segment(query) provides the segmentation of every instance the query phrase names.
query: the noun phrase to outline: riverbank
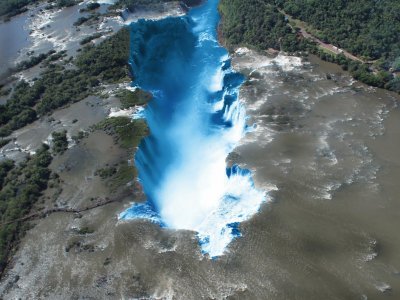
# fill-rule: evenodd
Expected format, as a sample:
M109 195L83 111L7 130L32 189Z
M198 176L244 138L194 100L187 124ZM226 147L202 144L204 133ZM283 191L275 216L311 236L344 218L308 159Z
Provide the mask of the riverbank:
M151 95L129 88L131 79L128 75L129 31L124 26L125 19L104 13L108 6L97 6L101 17L92 18L83 25L76 22L84 17L82 7L74 6L64 9L44 8L40 5L27 12L29 19L21 18L27 27L22 27L18 17L12 19L7 25L14 26L23 31L31 28L29 44L18 44L19 58L3 57L0 65L18 65L18 71L13 68L7 70L15 75L2 81L1 104L3 108L1 121L2 139L0 160L8 163L2 166L1 175L8 189L10 184L24 184L24 178L17 180L14 175L20 168L33 159L43 143L49 145L53 157L45 179L43 171L38 175L42 186L31 196L29 205L17 213L10 214L13 199L10 195L3 200L2 211L6 210L0 221L2 233L1 270L3 277L1 294L6 293L12 280L9 274L16 266L16 258L24 242L24 233L35 223L40 223L51 214L83 213L98 209L105 205L135 200L140 201L143 197L140 187L135 180L137 173L133 163L135 150L142 138L148 134L144 121L131 119L151 100ZM164 5L160 12L145 10L142 16L139 11L133 16L125 15L132 20L144 17L162 18L169 14L176 14L177 5ZM54 148L54 133L66 132L66 147L59 151ZM107 32L85 41L93 32L104 33L104 24L108 24ZM5 112L14 106L18 108L10 120ZM12 228L18 229L13 238L6 234ZM22 65L19 61L24 55L31 56ZM13 163L16 169L10 171L8 161ZM16 116L21 108L23 117ZM73 40L67 37L75 31ZM71 220L81 215L71 215ZM8 269L3 273L6 262ZM46 18L45 23L41 22L41 18ZM62 43L65 37L69 42ZM44 55L40 51L49 51ZM31 117L26 118L26 111ZM125 129L119 128L122 123Z
M400 128L398 104L400 100L398 95L384 90L369 87L352 79L350 75L334 64L325 62L314 56L308 58L280 55L266 55L243 48L233 52L232 63L234 68L246 75L247 79L240 92L240 97L246 106L249 126L255 124L254 130L248 133L232 156L233 161L253 170L255 174L255 183L258 189L273 183L278 188L272 195L272 205L264 206L256 217L243 225L243 242L235 244L235 262L244 261L249 271L248 276L258 282L245 281L247 290L240 297L246 299L268 298L277 299L351 299L365 298L372 299L384 299L397 296L400 286L398 271L400 267L399 240L394 229L399 226L396 178L399 173L399 160L393 151L399 147L398 143L389 145ZM248 258L250 251L255 259Z
M253 171L255 188L270 191L271 201L262 205L255 216L239 225L242 236L231 241L224 255L213 261L203 257L196 232L189 230L171 230L143 220L125 222L117 219L118 215L132 206L132 201L144 201L142 192L133 180L131 160L136 143L125 149L126 141L138 140L119 128L128 128L132 125L127 118L111 119L106 116L130 116L130 110L113 110L126 107L116 95L125 91L126 83L106 85L102 92L57 110L21 129L21 134L15 138L25 145L35 142L35 129L41 130L39 141L45 140L52 132L67 129L71 147L62 154L55 155L50 168L60 176L60 186L54 185L37 204L37 210L55 206L78 211L95 205L98 198L113 197L118 194L114 185L132 194L117 201L75 215L68 212L55 212L43 219L36 220L21 242L0 285L0 298L55 299L87 298L102 299L140 298L149 299L293 299L384 299L397 296L399 288L400 248L396 230L400 225L397 196L400 192L396 179L400 177L397 136L400 129L397 95L366 86L353 80L336 66L312 56L308 59L282 54L264 55L245 48L232 50L232 67L247 76L239 91L240 103L245 105L249 132L242 138L228 158L228 162ZM188 80L188 72L176 78L174 93L181 89L182 79ZM200 168L195 167L184 179L189 185ZM192 159L204 167L204 155ZM222 61L212 60L216 68L221 67ZM187 210L177 210L178 215L187 216ZM227 167L223 151L221 167ZM175 55L174 51L165 49L168 54ZM203 43L216 43L214 38ZM163 81L167 76L157 73ZM214 84L212 92L221 86ZM199 131L197 126L190 133ZM207 172L206 179L214 172ZM199 55L211 56L206 52Z
M400 127L396 95L355 82L336 66L313 57L308 61L292 56L265 56L242 48L232 57L232 66L248 77L240 92L240 99L246 104L249 125L258 124L253 132L248 133L230 157L232 161L255 171L255 185L261 189L274 185L279 188L271 194L273 201L263 206L255 217L241 225L242 237L232 242L226 255L217 260L202 259L195 232L162 229L148 221L120 222L116 216L131 205L132 197L77 215L55 213L37 222L23 240L14 258L12 267L0 285L4 298L51 298L92 297L97 299L144 298L187 299L237 297L244 299L272 298L277 299L298 297L302 299L372 298L381 299L397 296L399 262L395 229L398 225L398 209L395 195L399 193L396 182L398 167L396 136ZM52 164L56 170L72 168L62 176L65 183L72 182L65 196L72 191L71 202L84 207L93 203L89 198L107 192L107 187L95 173L102 161L112 167L120 153L112 137L99 130L94 135L83 140L79 149L71 148Z
M345 71L349 71L355 79L371 86L387 89L399 93L400 89L400 79L396 56L396 33L388 23L384 24L385 29L381 34L375 33L375 39L368 35L367 26L370 33L375 32L376 28L363 18L361 12L354 8L352 3L342 9L351 16L340 21L339 15L331 14L329 9L318 11L318 16L323 15L339 23L338 27L347 22L351 22L354 26L363 32L363 38L369 42L361 43L354 35L354 41L358 46L354 47L358 52L357 56L344 47L328 43L322 32L327 30L322 19L319 24L324 28L313 29L311 34L307 30L311 28L308 24L292 17L282 8L292 9L297 15L301 15L300 11L312 11L321 7L315 8L304 2L304 10L298 3L286 6L286 2L278 3L267 0L254 0L244 3L237 1L228 1L222 0L219 7L223 19L221 31L225 36L226 47L233 49L237 47L247 47L261 51L266 51L269 47L297 55L311 53L317 55L322 59L340 65ZM335 37L329 36L338 42L349 46L349 35L353 36L354 32L348 27ZM388 16L394 16L396 9L391 6L381 3L380 11L384 7ZM374 57L360 58L360 52L368 53ZM357 18L368 23L360 29ZM374 23L378 19L377 12L372 11ZM388 36L387 40L383 40L383 35ZM303 13L308 17L313 14ZM318 6L324 6L322 1ZM328 21L326 26L332 26ZM393 30L393 34L387 34Z

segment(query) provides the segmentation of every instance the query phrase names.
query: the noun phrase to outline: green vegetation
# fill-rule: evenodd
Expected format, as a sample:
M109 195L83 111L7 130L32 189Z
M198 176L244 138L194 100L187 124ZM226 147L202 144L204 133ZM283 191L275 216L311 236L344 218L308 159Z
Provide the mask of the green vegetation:
M265 50L268 48L280 49L291 52L304 49L308 47L308 43L298 37L295 31L290 27L283 14L280 13L275 5L267 3L267 1L257 0L249 0L245 1L239 0L221 0L219 7L222 17L221 33L228 48L235 46L245 46L255 48L259 50Z
M0 141L0 148L1 148L6 145L12 140L10 139L6 139L2 138Z
M149 7L162 3L175 1L177 0L119 0L112 6L115 8L127 8L131 11L135 11L135 8L139 6L145 6Z
M83 235L94 233L94 230L87 226L82 226L84 227L79 228L77 231L78 234Z
M36 80L32 86L23 81L16 85L13 93L7 103L0 106L0 137L8 136L13 131L35 121L39 115L43 115L69 103L76 102L83 99L91 93L94 87L98 86L101 82L110 83L114 83L128 77L129 39L129 33L128 29L124 28L114 35L95 46L91 45L84 48L79 55L74 61L76 68L72 69L66 69L63 66L50 63L47 70L42 73L40 78Z
M43 61L48 57L57 52L54 50L50 50L50 51L44 54L41 54L37 56L33 56L28 60L23 61L17 64L17 71L20 71L25 70L37 65Z
M0 3L0 16L5 15L9 17L11 17L19 14L26 11L26 10L25 6L29 5L29 4L37 2L37 0L1 0Z
M102 180L106 180L106 184L112 191L116 191L123 187L127 186L137 175L136 167L128 165L126 161L124 160L119 163L112 166L108 166L97 170L95 175L99 176Z
M144 137L148 135L148 128L146 122L143 120L133 120L127 117L111 117L97 124L93 129L102 130L114 137L115 142L119 144L121 147L129 149L136 148ZM137 171L135 167L127 164L126 159L123 159L121 162L112 166L106 166L97 170L94 174L107 181L106 183L112 191L117 191L122 187L126 187L137 175ZM129 156L133 154L129 151Z
M77 58L75 63L79 70L87 76L90 76L106 82L115 82L128 76L129 43L129 30L126 28L122 28L118 33L103 41L98 46L87 46Z
M92 20L99 20L99 18L100 14L96 13L93 13L86 17L85 16L83 17L77 18L79 19L72 24L75 26L79 26Z
M137 172L135 167L127 164L124 160L118 167L117 171L111 178L108 183L109 186L112 191L116 191L122 187L127 186L136 176L137 178Z
M66 7L70 7L75 5L79 2L78 1L72 0L57 0L56 3L56 7L59 8Z
M297 19L299 19L308 23L318 30L316 34L323 40L345 49L357 55L370 59L379 59L381 58L393 60L400 56L400 18L399 14L400 8L400 2L396 0L384 0L380 1L368 0L328 1L288 0L271 0L267 2L274 2L287 13Z
M10 88L4 88L4 86L0 85L0 97L3 96L7 96L11 93L12 89Z
M267 1L273 2L287 13L295 18L306 22L316 29L313 33L322 40L345 49L367 61L374 60L374 64L370 67L359 63L344 63L343 59L337 58L333 59L318 52L321 58L331 61L340 60L345 70L349 70L355 78L369 85L388 89L400 93L399 80L390 73L398 70L400 59L400 2L396 0L386 0L378 1L370 0L328 1L286 0Z
M36 154L31 156L24 162L16 167L12 161L5 161L0 164L0 177L2 188L0 191L0 223L2 224L0 227L0 275L6 266L8 256L15 242L19 240L23 234L26 228L22 222L17 220L27 215L30 211L34 204L41 196L41 192L47 188L47 184L51 173L48 167L52 160L48 145L43 145Z
M384 88L391 90L388 86L392 79L392 75L388 72L381 70L373 73L367 65L356 61L351 60L347 58L342 54L337 55L332 53L329 53L323 49L317 49L314 54L318 55L321 59L326 61L338 64L342 67L343 70L349 71L352 76L356 79L362 82L375 87Z
M117 96L120 99L121 103L121 107L122 109L126 109L131 107L144 105L149 101L150 101L152 97L151 94L140 89L136 89L133 91L127 90L123 90L118 93Z
M37 3L41 0L1 0L0 3L0 16L7 15L7 18L9 18L27 11L26 5ZM54 4L50 4L45 8L48 9L55 7L60 8L65 7L69 7L77 4L80 1L70 0L50 0L48 2L50 3L55 2Z
M296 0L221 0L219 8L222 15L222 20L221 32L228 47L239 46L246 46L264 50L270 47L290 52L306 50L319 56L323 59L340 64L345 70L349 70L353 77L369 85L400 92L399 79L391 74L400 68L400 18L398 13L400 9L400 2L395 0L384 0L380 1L366 0L359 1L353 0L348 1ZM301 37L295 25L301 21L306 22L308 28L312 28L312 33L322 40L349 51L365 60L374 60L373 65L365 64L348 59L342 55L336 55L318 47L313 43ZM290 25L286 17L279 9L298 20L294 25Z
M96 33L87 37L86 37L80 41L80 45L84 45L90 42L95 39L99 38L103 35L100 31L99 33Z
M95 129L103 130L114 137L115 141L125 148L133 148L138 146L142 138L148 134L148 128L146 122L143 120L132 120L128 117L113 117L105 120L99 123L95 127Z
M80 141L81 140L86 137L88 136L88 132L82 131L83 130L79 131L77 135L74 135L70 138L74 141L76 142L74 143L79 143Z
M112 191L116 191L130 183L137 175L137 172L134 166L128 165L126 161L124 160L119 163L112 166L108 166L97 170L95 175L99 176L102 180L106 180L106 183Z
M14 161L10 160L8 160L0 162L0 189L4 188L3 187L4 180L6 177L9 171L13 169L14 167Z
M113 11L114 13L119 9L127 9L133 12L137 9L143 8L150 9L156 9L154 10L160 9L160 5L164 3L171 2L179 2L183 9L187 8L188 7L193 7L199 5L204 0L147 0L117 0L116 3L109 7L109 11Z
M80 9L80 12L86 12L94 10L100 7L100 4L96 2L92 2L90 3L85 7L87 8Z
M97 170L96 169L95 175L100 176L100 178L105 179L112 176L113 175L117 172L117 169L114 167L104 167L106 168L101 168Z
M52 135L53 143L52 147L52 151L57 154L61 154L65 152L68 148L67 131L65 130L61 132L53 132Z

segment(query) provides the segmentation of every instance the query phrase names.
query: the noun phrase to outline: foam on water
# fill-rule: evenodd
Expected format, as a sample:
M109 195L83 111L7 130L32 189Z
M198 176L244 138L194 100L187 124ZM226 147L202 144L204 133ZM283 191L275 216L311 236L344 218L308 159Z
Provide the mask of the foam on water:
M216 29L219 18L217 10L218 0L210 0L203 5L194 9L185 17L169 18L157 21L141 20L131 25L131 67L136 79L134 84L153 93L153 99L144 112L152 134L142 142L135 157L141 183L148 199L145 204L136 204L119 215L119 219L130 219L145 218L170 228L191 230L197 232L203 253L207 253L212 257L220 256L224 253L228 244L236 237L240 236L239 223L248 219L258 211L260 206L266 199L266 192L255 188L250 171L236 166L227 167L226 158L247 132L245 107L238 99L238 91L243 79L241 75L233 71L226 50L220 47L216 39Z

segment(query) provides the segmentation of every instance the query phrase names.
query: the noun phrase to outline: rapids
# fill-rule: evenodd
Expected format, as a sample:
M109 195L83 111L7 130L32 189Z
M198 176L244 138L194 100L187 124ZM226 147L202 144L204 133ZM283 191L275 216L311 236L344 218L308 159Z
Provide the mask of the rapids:
M240 236L239 223L248 219L258 211L261 204L267 200L267 192L255 189L251 172L236 165L227 166L226 159L229 154L251 128L246 125L246 113L244 105L238 99L239 87L245 79L231 68L229 54L217 41L217 27L219 16L217 8L218 0L210 0L201 6L193 9L185 17L172 17L160 20L141 20L131 24L131 66L135 80L132 84L152 93L154 97L144 113L152 135L143 140L135 157L136 165L139 171L139 178L147 197L147 203L135 205L119 215L120 219L129 219L146 218L168 228L191 230L197 232L202 251L213 258L223 254L228 244L236 237Z

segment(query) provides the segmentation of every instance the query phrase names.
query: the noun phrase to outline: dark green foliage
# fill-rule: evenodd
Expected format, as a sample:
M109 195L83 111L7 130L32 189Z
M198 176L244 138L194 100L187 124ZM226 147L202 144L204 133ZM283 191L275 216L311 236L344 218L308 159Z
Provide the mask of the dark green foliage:
M11 160L8 160L0 162L0 190L3 186L3 183L6 176L7 176L8 172L14 168L14 162Z
M221 31L224 40L227 47L240 46L247 46L261 50L265 50L269 48L278 49L291 52L308 50L314 47L313 43L300 38L297 32L291 27L283 14L279 12L276 6L263 0L249 0L245 1L239 0L220 0L219 9L222 16Z
M263 0L277 5L287 13L295 18L305 21L316 29L314 33L321 39L349 51L365 60L375 60L373 67L354 62L351 67L341 57L340 61L332 55L320 51L316 53L323 59L338 63L342 66L344 70L349 70L355 79L359 80L369 85L387 89L399 92L398 81L388 72L395 72L400 66L400 2L396 0L386 0L378 1L370 0L328 1L317 0L313 1L303 0Z
M113 117L105 120L101 122L94 127L97 129L101 129L114 136L115 140L124 148L132 148L138 146L142 138L148 134L148 129L145 120L132 120L127 117Z
M0 3L0 16L5 15L9 17L11 17L27 11L26 5L27 7L27 5L39 2L39 0L1 0ZM78 3L74 0L57 0L56 4L55 6L59 8L72 6ZM51 8L54 7L49 5L47 8ZM51 2L53 1L48 1Z
M96 2L93 2L89 3L86 7L86 8L81 9L80 12L85 12L94 10L100 7L100 4Z
M128 165L126 162L122 162L118 167L116 173L112 176L108 182L108 185L112 191L115 191L125 186L129 183L136 177L137 177L137 171L135 167L133 166Z
M61 154L66 151L68 147L67 132L65 129L64 131L60 132L54 132L52 133L53 143L52 149L54 153Z
M135 91L124 90L118 93L117 96L120 99L121 103L121 107L122 109L126 109L137 105L144 105L152 98L151 94L140 89L136 89Z
M80 41L80 45L84 45L92 41L93 40L98 38L102 36L102 33L96 33L90 36L86 37Z
M1 0L0 3L0 16L8 14L7 15L10 17L21 13L26 11L25 5L26 6L29 4L37 2L37 0Z
M111 80L117 80L127 76L128 69L127 68L127 64L129 56L129 33L127 28L121 30L110 38L105 40L97 46L86 46L76 60L76 64L81 71L86 74L92 76L100 76L102 80L108 81Z
M317 0L312 1L306 0L264 0L264 2L275 3L287 13L292 16L308 23L318 30L317 35L322 39L337 46L345 49L357 55L363 56L369 59L378 59L383 57L392 61L400 56L400 2L397 0L380 0L382 1L368 0L329 1Z
M397 77L393 79L386 84L385 88L389 89L387 90L396 91L394 92L400 93L400 77Z
M62 67L56 68L51 68L42 74L42 78L35 82L35 85L42 83L45 87L44 93L41 96L39 104L38 102L37 110L40 114L44 114L64 105L68 103L79 101L89 95L89 89L92 85L91 78L82 73L80 70L64 70Z
M4 88L4 87L3 85L0 89L0 98L1 96L5 96L9 95L12 90L11 88Z
M67 56L66 51L67 50L62 50L64 51L61 51L57 53L53 52L53 53L55 53L48 57L48 62L53 62L58 60L63 57Z
M349 70L353 77L369 85L399 91L399 82L390 73L400 68L400 2L396 0L384 0L380 1L368 0L357 1L353 0L348 1L296 0L221 0L219 8L222 15L222 23L221 30L227 46L249 46L261 50L271 47L291 52L305 50L314 53L324 60L337 63L345 70ZM334 55L317 48L315 44L299 36L287 23L284 16L277 8L283 9L287 13L295 18L306 22L316 28L314 33L322 40L333 44L368 59L380 59L372 66L349 60L343 55Z
M79 26L85 23L90 21L91 20L98 20L100 15L101 14L96 13L92 13L92 14L86 17L85 16L83 17L77 18L79 19L72 24L75 26Z
M91 2L93 3L89 3L87 6L88 11L89 10L93 10L99 8L100 6L100 4L96 2Z
M177 0L118 0L114 6L116 8L127 8L131 11L133 12L139 6L146 6L149 8L152 6L157 5L161 3L176 1Z
M83 227L78 230L77 229L77 233L83 235L90 234L94 232L95 231L87 226L85 226Z
M343 69L349 71L352 76L356 79L366 84L376 87L383 88L387 87L388 82L392 79L393 75L385 71L373 72L371 70L367 64L363 64L359 62L348 59L342 54L336 55L328 53L322 50L318 50L314 53L322 59L326 61L339 64Z
M20 71L28 69L40 63L48 57L56 52L55 50L50 50L48 53L44 54L39 54L41 55L31 57L29 60L23 61L17 64L17 70Z
M75 143L78 143L81 142L79 141L88 136L88 133L83 131L79 131L77 135L72 136L71 139L75 141Z
M107 167L99 169L95 172L95 175L100 176L100 178L105 179L112 176L113 175L117 172L117 169L114 167Z
M6 139L2 138L0 141L0 148L8 144L11 140L12 139Z
M110 191L116 191L125 186L130 182L137 176L137 171L134 166L131 166L126 163L126 161L121 161L120 163L115 165L111 167L107 167L97 170L95 175L100 176L102 180L104 180L106 185L112 190Z
M69 103L75 102L83 99L90 94L93 88L99 85L100 81L111 83L122 79L128 76L129 38L129 31L125 27L113 36L105 40L96 46L85 47L78 56L75 62L77 68L66 70L64 67L50 63L47 70L41 74L41 78L35 81L32 86L23 81L16 86L12 95L5 105L0 105L0 136L7 136L14 130L22 127L36 120L38 114L42 115ZM56 59L66 54L61 52L56 54Z
M58 8L67 7L73 6L77 4L78 3L74 0L57 0L56 5Z
M22 235L24 227L22 223L17 221L13 223L5 225L4 224L11 221L19 219L28 214L34 204L40 196L42 191L46 189L49 178L51 173L48 167L52 159L47 145L43 145L37 152L37 153L29 158L23 163L16 167L12 162L7 161L0 164L0 176L2 183L2 188L0 192L0 223L4 225L0 225L0 274L4 269L7 262L7 258L12 246Z
M19 128L35 120L36 114L34 110L30 108L35 105L43 92L45 88L40 83L33 85L35 86L30 87L28 83L22 81L15 87L14 92L12 96L5 105L0 105L0 125L6 125L1 127L0 134L2 136L8 135L11 131Z
M75 26L79 26L88 21L89 20L91 19L87 17L79 17L81 18L77 18L79 19L72 24Z

